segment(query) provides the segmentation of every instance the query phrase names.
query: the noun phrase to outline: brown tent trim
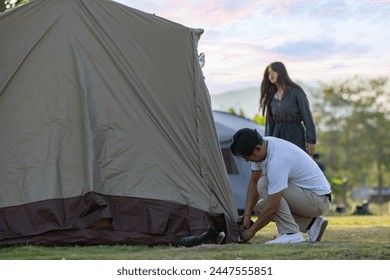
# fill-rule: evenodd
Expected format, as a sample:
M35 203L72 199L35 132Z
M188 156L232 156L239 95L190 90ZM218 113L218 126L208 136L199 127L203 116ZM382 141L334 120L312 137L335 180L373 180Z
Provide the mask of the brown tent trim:
M104 195L91 192L83 196L71 198L46 200L18 206L8 207L0 209L0 246L23 244L48 245L72 245L125 244L134 245L138 244L159 245L170 244L175 245L182 237L192 235L199 235L209 228L213 228L225 231L227 243L236 242L235 237L239 235L237 224L222 213L210 213L192 207L171 202L150 199Z

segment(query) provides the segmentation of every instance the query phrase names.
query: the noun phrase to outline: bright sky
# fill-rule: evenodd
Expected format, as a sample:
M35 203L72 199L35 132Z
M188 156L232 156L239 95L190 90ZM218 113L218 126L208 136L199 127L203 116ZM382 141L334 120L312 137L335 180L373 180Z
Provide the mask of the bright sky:
M271 62L278 61L285 63L290 76L295 81L301 81L313 86L318 81L330 82L359 75L365 77L390 76L390 0L236 0L195 0L191 1L179 0L116 0L123 4L193 28L201 28L205 30L198 46L198 52L206 54L206 62L203 71L210 94L216 94L248 87L259 87L265 67Z

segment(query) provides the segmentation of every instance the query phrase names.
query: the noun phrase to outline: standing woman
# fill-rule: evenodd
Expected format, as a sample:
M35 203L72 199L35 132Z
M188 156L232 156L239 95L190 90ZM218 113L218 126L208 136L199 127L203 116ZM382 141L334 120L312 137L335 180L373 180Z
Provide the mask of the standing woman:
M316 131L312 115L307 97L302 88L291 80L283 63L279 62L274 62L266 67L261 87L260 107L262 108L262 114L266 114L266 123L265 136L274 136L286 140L295 144L305 151L310 155L313 155L315 151L316 135Z

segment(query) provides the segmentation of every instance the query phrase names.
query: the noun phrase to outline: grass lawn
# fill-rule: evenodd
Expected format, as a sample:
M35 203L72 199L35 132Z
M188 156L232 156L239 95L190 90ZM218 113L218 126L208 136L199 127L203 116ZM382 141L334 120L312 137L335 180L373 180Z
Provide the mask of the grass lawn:
M52 247L32 246L19 246L0 248L0 260L59 260L63 259L74 260L189 260L243 260L247 259L256 260L306 260L310 259L317 260L390 260L390 215L377 216L373 215L365 216L334 216L327 217L329 224L321 242L280 245L265 245L264 242L273 239L277 232L274 224L270 224L261 231L252 239L250 244L204 245L190 248L167 246L127 246L121 245Z

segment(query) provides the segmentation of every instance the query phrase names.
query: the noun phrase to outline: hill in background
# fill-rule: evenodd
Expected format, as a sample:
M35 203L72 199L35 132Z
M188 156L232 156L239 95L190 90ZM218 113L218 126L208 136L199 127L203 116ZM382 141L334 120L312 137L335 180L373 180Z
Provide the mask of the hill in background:
M226 112L230 109L234 109L237 114L242 110L246 118L253 119L256 114L258 113L259 105L260 92L258 87L253 87L251 88L246 88L238 90L230 91L221 94L215 95L211 95L212 109Z

